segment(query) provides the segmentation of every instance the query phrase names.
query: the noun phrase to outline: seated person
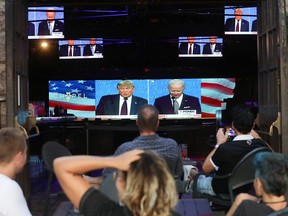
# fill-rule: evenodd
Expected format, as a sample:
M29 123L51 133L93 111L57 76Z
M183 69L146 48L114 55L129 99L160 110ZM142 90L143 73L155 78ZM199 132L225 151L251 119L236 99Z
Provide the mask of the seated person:
M2 128L0 131L0 215L11 216L21 215L22 216L31 216L26 200L23 194L22 190L19 185L15 180L17 174L22 171L27 159L27 146L25 138L20 130L15 128Z
M136 123L140 133L140 135L133 140L122 144L115 150L114 155L115 156L119 155L125 152L135 149L152 150L164 158L168 164L171 171L175 179L180 179L183 174L183 165L180 150L176 141L170 138L161 137L156 133L159 123L158 110L154 106L146 104L141 107L138 113ZM116 169L108 168L103 170L102 174L104 178L115 171Z
M201 107L199 101L200 100L196 97L187 95L183 93L185 88L184 81L183 81L179 79L174 79L169 82L168 87L170 94L155 99L154 105L158 110L160 115L161 114L178 114L179 109L180 110L196 110L196 114L201 114Z
M217 142L215 147L206 158L202 167L204 174L200 174L198 178L197 185L196 184L198 193L203 193L212 195L221 194L228 194L228 184L227 179L217 179L210 176L205 175L215 171L215 175L220 176L226 175L230 173L238 162L248 153L256 148L263 147L267 147L267 145L259 136L253 129L254 123L254 115L248 107L240 106L236 106L232 111L232 127L236 134L232 141L228 140L228 132L225 133L223 128L219 129L216 135ZM192 184L194 178L197 173L195 170L191 169L190 174L190 179Z
M126 215L179 215L173 211L177 201L177 194L174 180L167 167L164 160L153 152L140 150L136 149L114 157L112 156L99 157L101 156L75 156L61 157L54 160L54 167L55 173L66 195L77 209L83 214L87 216L104 215L113 215L117 216ZM120 199L124 206L122 206L111 200L101 192L92 187L89 183L82 178L80 174L99 169L108 167L112 167L118 170L115 174L115 184L119 194Z
M29 108L28 106L29 111L29 115L26 119L24 126L25 129L28 135L30 135L39 134L40 132L38 126L36 124L35 110L35 106L31 103L29 103Z
M134 91L134 85L132 81L130 80L123 80L117 84L117 89L119 93L120 94L102 96L96 109L96 115L136 115L141 106L142 106L148 103L146 99L132 95Z
M288 185L288 157L282 154L278 153L266 152L256 154L253 162L255 169L255 174L254 187L257 197L253 196L249 194L240 194L237 196L235 201L226 216L257 216L268 215L273 212L281 210L287 207L287 201L285 197L287 193Z

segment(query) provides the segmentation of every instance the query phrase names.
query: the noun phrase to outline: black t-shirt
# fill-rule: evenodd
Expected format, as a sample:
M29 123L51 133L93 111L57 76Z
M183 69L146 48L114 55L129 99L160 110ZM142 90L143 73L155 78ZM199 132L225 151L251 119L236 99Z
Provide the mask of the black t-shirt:
M85 193L81 199L79 207L80 212L86 216L133 216L132 212L126 207L125 206L121 206L117 203L111 200L107 197L101 192L93 188L89 188ZM172 211L171 216L181 216L177 213Z
M86 216L117 216L115 215L124 216L133 216L133 215L126 206L121 206L117 203L111 200L101 192L93 188L89 188L91 189L87 190L81 199L79 207L80 212Z
M254 201L250 200L245 200L241 202L241 203L238 207L233 215L234 216L260 216L267 215L273 212L274 212L274 210L268 206L262 203L258 203Z
M220 145L215 152L211 159L215 165L219 167L220 168L216 171L215 175L219 176L226 175L232 172L233 169L240 160L248 153L256 148L263 147L267 147L266 143L263 140L259 139L248 139L250 140L245 140L229 141L225 143ZM217 179L213 178L212 182L212 186L215 193L219 193L226 194L228 193L228 184L227 179Z

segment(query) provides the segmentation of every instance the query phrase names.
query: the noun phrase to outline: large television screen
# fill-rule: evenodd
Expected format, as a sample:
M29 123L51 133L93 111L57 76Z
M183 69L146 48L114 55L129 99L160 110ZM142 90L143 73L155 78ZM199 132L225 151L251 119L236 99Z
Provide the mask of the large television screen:
M204 36L201 37L197 36L198 37L193 36L189 36L185 37L179 37L179 42L178 47L179 53L179 57L222 57L223 55L223 38L220 38L216 36L208 36L204 37Z
M103 58L103 39L101 38L91 38L89 39L84 39L68 40L59 40L59 58L62 59L71 59L92 58Z
M46 7L28 7L28 39L40 39L49 38L47 39L54 38L64 38L65 33L64 28L64 7L54 6L50 6Z
M257 34L257 8L255 7L244 7L226 6L225 9L224 27L226 36L227 35L250 35Z
M95 112L102 96L107 95L118 94L117 85L121 80L49 80L49 114L54 115L55 108L62 108L68 114L81 118L95 118ZM215 117L216 110L221 109L221 104L225 98L233 98L233 90L235 87L235 78L202 78L200 79L182 79L185 83L185 88L184 93L198 98L201 105L202 117ZM170 80L168 79L135 79L131 81L134 83L135 88L133 95L147 99L149 104L153 104L156 98L169 94L167 87Z

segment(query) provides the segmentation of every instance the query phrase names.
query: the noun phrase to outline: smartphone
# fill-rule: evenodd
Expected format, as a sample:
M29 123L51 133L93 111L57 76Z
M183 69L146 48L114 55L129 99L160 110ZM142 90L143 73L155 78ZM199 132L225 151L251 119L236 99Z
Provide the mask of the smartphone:
M231 127L227 128L226 129L227 134L230 138L232 136L236 136L236 132L232 129L234 128L229 128Z

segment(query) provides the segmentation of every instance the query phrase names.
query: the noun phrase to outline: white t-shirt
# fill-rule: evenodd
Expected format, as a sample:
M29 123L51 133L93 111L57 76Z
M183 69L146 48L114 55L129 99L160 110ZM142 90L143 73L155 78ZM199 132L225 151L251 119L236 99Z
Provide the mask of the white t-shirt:
M20 187L17 182L13 180L2 174L0 174L0 216L31 216L31 214L28 208L27 203L24 197L22 189Z

